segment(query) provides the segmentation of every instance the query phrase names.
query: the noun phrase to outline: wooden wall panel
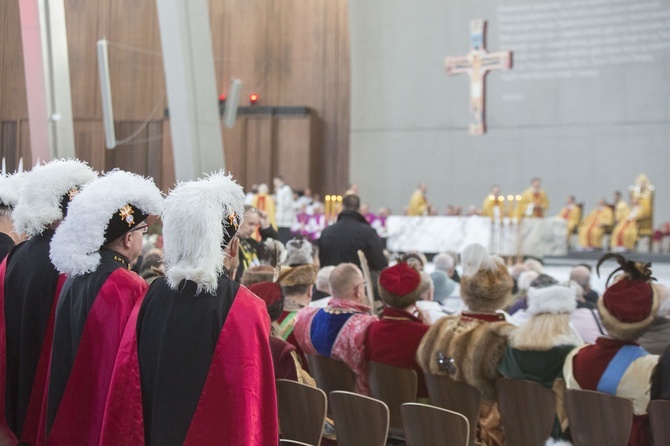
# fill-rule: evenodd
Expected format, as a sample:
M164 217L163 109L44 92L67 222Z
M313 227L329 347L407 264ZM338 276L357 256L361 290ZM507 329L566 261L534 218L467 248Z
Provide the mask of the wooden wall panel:
M75 119L74 126L76 153L78 158L87 161L93 170L100 172L106 169L105 160L106 155L104 129L101 121L93 119Z
M24 119L28 117L24 67L22 50L19 5L18 0L1 0L0 5L0 120L13 120Z
M347 0L210 0L210 18L218 91L225 94L232 76L243 80L241 105L248 105L248 94L256 91L261 97L259 105L280 106L291 105L306 106L313 110L321 125L318 132L310 131L314 152L310 154L311 164L318 163L318 175L293 179L284 173L289 184L308 184L318 193L343 191L348 181L349 73ZM143 168L153 172L160 152L161 184L165 190L174 177L168 120L161 118L167 103L155 1L117 0L65 0L76 139L87 147L77 147L77 153L92 164L109 167L118 161L118 166L136 165L135 154L122 149L111 156L100 142L101 114L97 64L96 41L105 37L109 40L110 71L116 123L152 121L141 138L160 142L148 146ZM0 1L0 120L27 119L27 108L20 37L18 0ZM285 155L269 156L259 151L258 141L272 142L274 138L293 138L280 132L261 130L258 122L240 129L222 129L227 167L244 187L258 181L267 182L280 168L275 160ZM21 126L20 151L28 144L26 126ZM290 142L276 141L283 150L289 150ZM163 121L160 130L153 121ZM126 152L130 160L121 159ZM256 157L258 162L246 163Z
M110 43L109 48L110 76L115 118L117 120L149 120L160 119L167 104L159 28L155 1L119 0L107 1L107 7L105 25L96 39L106 36Z
M247 124L246 120L238 119L233 129L222 126L222 131L224 146L225 167L226 171L232 173L236 181L243 185L246 184L246 170L244 167L246 163L246 146Z
M19 154L19 125L18 121L8 121L10 120L0 122L0 157L5 159L7 171L12 172L16 170L18 164Z
M20 119L19 122L19 134L20 142L19 140L20 148L19 146L20 155L23 159L23 165L25 170L29 169L31 165L33 165L35 161L32 158L30 150L30 134L29 123L27 119Z
M66 22L68 41L72 104L73 119L82 118L93 118L102 119L99 88L97 62L96 41L101 38L100 25L100 18L102 6L101 2L82 0L65 0Z
M246 160L245 171L245 181L244 188L249 188L252 184L269 183L273 174L273 151L275 132L274 125L275 121L268 115L249 117L246 119L247 135L247 149L245 155Z

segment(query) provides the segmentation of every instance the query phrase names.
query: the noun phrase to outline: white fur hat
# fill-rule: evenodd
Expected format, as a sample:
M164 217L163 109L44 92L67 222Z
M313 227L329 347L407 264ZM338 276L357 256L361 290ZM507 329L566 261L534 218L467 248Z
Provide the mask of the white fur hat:
M528 291L528 305L527 312L530 314L553 313L571 313L575 311L577 306L576 299L576 291L572 288L565 286L557 284L543 287L531 287Z
M138 209L143 215L159 215L163 208L163 199L161 193L152 180L132 173L120 170L114 170L89 184L73 198L68 208L68 213L57 229L50 245L50 259L59 272L73 276L77 276L94 271L98 267L101 257L98 250L105 244L106 233L112 218L129 205ZM132 224L137 225L141 220L129 221L128 230Z
M86 163L78 160L70 159L66 160L54 160L48 163L36 166L24 176L21 186L19 200L12 215L16 232L24 232L31 236L41 234L49 224L61 219L68 209L63 209L64 197L73 189L78 189L82 186L96 179L97 175Z
M18 203L20 196L20 189L23 178L26 173L24 172L19 172L9 175L0 175L0 206L4 206L10 208L14 208Z
M223 248L232 239L242 220L244 213L244 194L241 186L234 181L232 177L220 171L204 179L180 183L171 191L166 200L163 216L164 260L166 268L166 276L169 286L175 290L182 280L190 280L198 284L197 293L204 289L208 293L214 293L218 286L218 277L222 274L224 255Z

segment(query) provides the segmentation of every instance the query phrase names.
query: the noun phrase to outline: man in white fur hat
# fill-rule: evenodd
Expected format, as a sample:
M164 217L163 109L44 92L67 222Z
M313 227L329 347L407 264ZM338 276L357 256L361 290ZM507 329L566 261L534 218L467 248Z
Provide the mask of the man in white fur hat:
M23 176L18 200L12 214L16 233L26 233L29 239L13 248L0 266L0 312L5 312L0 319L0 331L6 332L6 343L0 343L0 370L6 371L6 376L0 382L4 392L0 392L0 407L4 412L4 417L0 417L0 430L10 437L29 444L35 443L47 376L53 330L53 315L61 288L66 277L59 274L49 258L49 246L56 228L67 212L69 202L81 187L95 179L98 175L85 163L75 160L55 160L45 164L36 166Z
M217 173L203 180L181 183L167 197L163 221L165 277L157 279L128 322L116 362L105 415L101 444L136 445L194 444L277 445L278 432L273 364L269 344L270 320L265 302L232 279L229 274L239 243L236 235L242 220L244 195L241 187L223 173Z
M41 424L39 436L49 444L98 445L113 365L126 323L136 302L143 297L147 289L146 282L128 268L139 257L143 244L143 235L147 229L147 217L162 212L163 200L161 193L152 180L122 170L115 170L89 184L70 203L68 215L58 228L52 240L50 252L52 261L59 271L68 275L57 305L47 394L46 423Z

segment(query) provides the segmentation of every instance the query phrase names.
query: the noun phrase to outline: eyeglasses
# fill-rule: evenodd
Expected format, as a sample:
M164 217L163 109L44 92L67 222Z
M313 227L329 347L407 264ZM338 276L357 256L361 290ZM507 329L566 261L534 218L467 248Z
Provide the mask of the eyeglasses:
M148 224L145 223L145 224L137 226L138 227L133 228L130 232L133 232L138 231L142 234L146 234L148 231Z

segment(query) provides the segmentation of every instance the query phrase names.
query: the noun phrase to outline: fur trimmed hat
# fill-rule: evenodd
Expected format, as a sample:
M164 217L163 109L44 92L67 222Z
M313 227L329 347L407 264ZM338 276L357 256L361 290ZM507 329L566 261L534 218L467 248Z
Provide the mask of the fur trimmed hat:
M246 269L243 273L240 283L243 285L248 287L253 284L264 282L273 282L277 271L276 268L269 265L258 265Z
M252 284L248 287L254 294L262 299L266 304L268 306L272 305L282 299L282 290L280 285L276 283L270 282L260 282Z
M317 266L312 264L303 265L283 268L277 280L280 285L283 286L310 285L316 283Z
M22 172L18 172L10 175L0 175L0 206L12 209L17 205L20 197L20 189L23 178L26 173Z
M152 180L132 173L120 170L113 170L89 184L73 198L68 207L68 214L56 230L50 246L50 259L59 272L72 276L82 275L93 271L98 267L101 257L99 251L101 247L135 228L150 215L158 215L163 209L163 199L161 193Z
M419 297L419 290L421 282L421 275L418 270L404 262L400 262L395 265L388 267L381 271L378 279L379 291L382 300L388 305L395 308L405 308L411 305L417 301Z
M621 266L613 271L607 279L607 284L616 272L620 271L624 273L619 280L607 288L598 301L598 308L603 324L611 337L622 340L636 340L645 333L652 324L658 312L660 301L657 291L650 282L655 279L651 276L650 263L645 264L629 261L619 254L610 253L602 257L597 264L598 275L600 265L609 258L615 258Z
M249 290L265 302L271 321L276 321L281 315L283 311L285 295L282 288L278 283L270 282L262 282L253 284L249 288Z
M163 216L164 258L168 285L175 290L183 280L190 280L196 283L198 293L204 290L208 293L214 293L218 287L218 278L223 274L224 248L232 239L238 230L244 214L244 193L242 187L229 176L220 171L203 179L179 183L169 194L165 200L165 209Z
M72 159L66 160L54 160L46 164L37 165L23 177L18 202L12 214L15 230L19 233L24 232L30 236L41 234L50 224L63 218L67 212L68 204L80 188L96 179L98 175L84 162Z
M312 244L308 241L303 239L291 239L286 244L286 248L288 255L284 263L289 266L301 265L314 263Z
M482 245L473 244L466 247L461 255L463 267L460 292L462 298L470 311L481 312L493 312L506 306L512 297L513 280L502 260L498 257L489 255L487 250Z
M575 290L569 287L557 284L541 287L531 287L528 291L528 304L527 313L531 314L554 313L571 313L575 311L577 306Z

